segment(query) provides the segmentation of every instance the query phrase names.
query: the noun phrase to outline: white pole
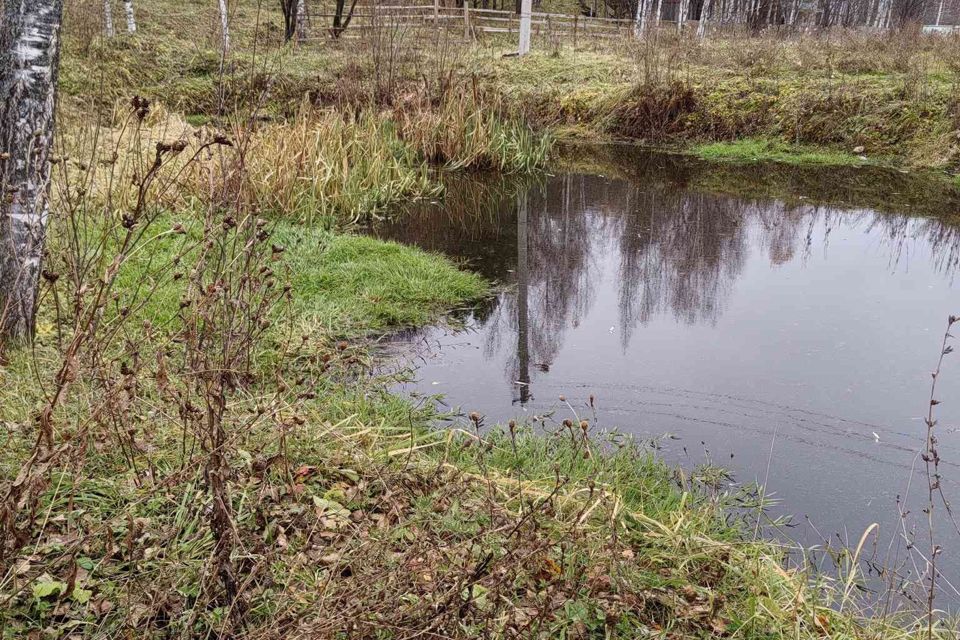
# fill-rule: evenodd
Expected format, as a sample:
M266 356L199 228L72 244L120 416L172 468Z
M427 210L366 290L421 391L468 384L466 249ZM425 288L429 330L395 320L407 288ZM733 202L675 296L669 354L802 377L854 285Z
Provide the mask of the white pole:
M531 30L531 0L521 0L520 26L519 47L519 55L524 55L528 54L530 50Z

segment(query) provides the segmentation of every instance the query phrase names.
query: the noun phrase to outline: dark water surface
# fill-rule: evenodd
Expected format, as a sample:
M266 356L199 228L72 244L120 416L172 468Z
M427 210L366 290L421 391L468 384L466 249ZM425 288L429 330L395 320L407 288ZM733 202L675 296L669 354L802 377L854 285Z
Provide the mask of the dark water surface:
M393 224L378 227L378 234L452 256L505 287L498 297L469 315L461 332L438 326L404 336L418 381L405 387L408 392L443 395L450 406L483 413L490 422L548 414L558 421L571 415L560 394L597 428L616 429L645 438L673 434L661 441L663 457L688 469L707 459L729 468L738 483L763 482L780 503L773 512L793 515L797 526L788 533L807 545L839 537L854 545L870 522L879 522L886 541L900 526L895 498L905 494L913 465L918 469L907 508L919 513L926 483L917 454L922 449L931 377L949 314L960 314L960 229L943 218L912 215L952 206L941 198L924 208L923 197L898 191L896 174L867 175L882 192L852 184L864 174L808 173L779 186L781 197L772 197L762 168L737 170L735 195L726 195L712 170L670 157L633 152L525 185L453 184L444 204L419 208ZM945 491L960 501L960 356L948 357L940 381L938 415ZM960 536L944 520L945 572L960 587ZM845 204L813 204L823 198Z

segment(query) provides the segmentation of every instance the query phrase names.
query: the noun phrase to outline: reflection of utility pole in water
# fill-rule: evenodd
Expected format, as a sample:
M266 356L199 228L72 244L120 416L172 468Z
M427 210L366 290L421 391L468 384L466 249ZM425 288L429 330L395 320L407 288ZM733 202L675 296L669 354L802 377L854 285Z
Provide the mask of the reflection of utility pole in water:
M529 322L528 313L528 295L529 279L528 256L528 195L525 191L518 196L517 233L518 242L517 257L517 275L518 279L517 296L518 355L519 373L518 377L520 397L520 401L523 405L531 399L530 386Z

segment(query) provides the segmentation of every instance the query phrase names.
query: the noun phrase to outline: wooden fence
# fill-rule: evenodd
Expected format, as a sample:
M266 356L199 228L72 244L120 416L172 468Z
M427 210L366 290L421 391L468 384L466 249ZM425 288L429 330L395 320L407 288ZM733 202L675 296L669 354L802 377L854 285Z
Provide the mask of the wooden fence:
M342 32L343 37L360 34L368 30L408 27L448 28L463 33L465 37L475 37L481 34L519 34L520 15L513 11L489 9L471 7L466 2L464 7L448 7L437 4L425 5L357 5L347 29ZM629 36L633 33L634 23L628 19L590 17L579 15L531 12L531 32L534 37L562 37L576 42L579 38L615 38ZM326 38L332 30L334 14L312 11L309 16L312 32Z

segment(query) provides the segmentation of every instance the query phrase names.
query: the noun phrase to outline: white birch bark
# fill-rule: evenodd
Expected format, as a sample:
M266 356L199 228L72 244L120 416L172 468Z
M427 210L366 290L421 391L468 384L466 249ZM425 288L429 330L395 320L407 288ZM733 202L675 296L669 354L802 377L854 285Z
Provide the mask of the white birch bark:
M107 38L111 38L115 36L115 31L112 12L112 8L110 0L103 0L104 33Z
M650 23L650 19L653 9L653 4L652 0L638 0L638 9L640 10L639 21L639 30L641 34L646 34ZM640 7L642 4L642 10Z
M939 26L941 25L944 9L944 0L940 0L936 17L935 25Z
M652 16L653 22L653 28L656 30L659 26L661 18L662 12L662 8L663 0L657 0L656 9Z
M230 37L229 30L228 13L226 0L218 0L221 34L221 42L222 54L225 58L229 54L230 48Z
M881 6L878 12L877 19L875 25L878 28L884 29L889 28L892 5L891 0L881 0Z
M791 7L789 16L787 22L788 26L793 27L795 23L797 14L799 7L799 0L793 0Z
M712 7L712 0L704 0L704 3L701 9L701 14L696 34L698 39L704 39L706 35L707 24L709 19L709 14Z
M134 11L133 0L124 0L124 7L126 15L127 29L128 33L132 34L136 32L137 28Z
M0 199L0 340L14 342L32 337L49 205L50 156L53 138L56 89L59 61L62 0L4 0L0 60L0 192L4 197Z
M637 2L634 19L633 34L635 38L639 38L643 32L644 22L643 16L644 12L643 10L644 0L637 0Z
M297 41L302 43L306 41L308 37L307 7L306 0L298 0L296 20L296 31Z

